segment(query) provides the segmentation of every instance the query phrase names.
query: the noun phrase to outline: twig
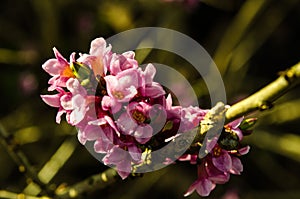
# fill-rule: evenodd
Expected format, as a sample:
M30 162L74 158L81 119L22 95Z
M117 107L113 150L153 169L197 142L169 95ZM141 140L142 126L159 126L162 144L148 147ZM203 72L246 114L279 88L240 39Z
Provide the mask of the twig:
M38 197L27 195L23 193L15 193L4 190L0 190L0 198L5 199L51 199L48 197L44 196Z
M63 187L65 186L59 187L56 191L56 198L59 199L77 198L80 197L85 194L90 193L96 190L100 190L103 189L117 181L117 179L120 179L115 169L110 168L105 171L105 172L88 177L88 178L69 187Z
M300 82L300 62L285 71L280 73L280 75L277 79L266 86L257 92L248 97L241 101L233 105L227 110L226 115L226 120L231 121L244 115L246 115L256 110L265 110L271 108L274 101L284 94L290 89L296 85Z
M29 161L25 154L21 151L18 145L13 136L7 132L2 124L0 122L0 141L1 145L5 148L8 153L13 160L18 166L20 172L25 173L25 175L29 180L30 181L36 184L42 188L43 190L47 190L47 188L45 184L40 180L36 171L32 166Z
M49 183L58 172L71 156L74 152L78 144L78 142L75 136L73 136L65 139L63 143L61 145L52 156L50 159L37 174L38 178L45 184L48 185ZM34 183L30 183L22 192L31 195L36 195L40 194L43 190L38 187L36 187Z

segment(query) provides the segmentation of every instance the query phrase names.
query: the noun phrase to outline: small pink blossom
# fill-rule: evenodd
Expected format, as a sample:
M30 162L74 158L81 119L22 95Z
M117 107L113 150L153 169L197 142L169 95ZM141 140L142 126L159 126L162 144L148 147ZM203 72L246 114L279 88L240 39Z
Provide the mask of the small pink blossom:
M121 72L128 69L137 69L138 67L138 63L134 58L135 54L133 51L129 51L122 54L119 54L113 53L108 62L109 62L108 67L109 70L111 75L116 75Z
M127 102L133 98L137 93L137 88L139 87L138 82L138 75L137 70L133 69L129 69L119 73L115 76L111 75L105 76L105 80L107 85L107 91L112 100L116 100L118 102Z
M233 131L239 138L240 142L243 138L243 134L242 131L238 128L243 120L244 120L244 117L240 117L242 118L239 118L225 125L224 128L229 131Z
M122 113L116 122L118 127L123 134L133 136L139 143L144 144L151 139L153 132L153 128L146 122L149 118L149 111L152 107L143 102L133 102L128 105L127 110L126 112Z
M58 94L50 95L41 95L41 99L42 98L44 102L53 107L55 107L59 108L56 118L56 123L60 123L61 119L60 118L62 114L66 113L66 117L69 124L74 125L78 124L84 117L86 113L88 110L87 102L86 98L87 98L86 90L82 87L77 79L71 78L66 82L66 85L67 89L72 92L67 92L62 89L58 87L55 89L59 92Z
M140 84L139 89L140 94L145 97L156 98L160 96L165 95L165 92L162 87L159 83L153 81L156 71L155 67L152 64L148 64L143 72L141 69L139 72L140 75L139 80Z
M181 123L180 130L181 132L185 132L193 130L193 129L198 127L200 122L203 118L207 112L207 110L203 110L198 107L189 106L189 107L181 109Z
M56 87L63 87L67 86L65 85L68 79L71 78L75 77L69 63L59 52L56 48L53 48L53 49L56 59L50 59L45 62L42 66L42 67L46 72L52 76L48 83L52 85L47 90L52 91L56 89ZM75 53L72 53L70 57L71 62L75 61Z
M109 44L108 48L106 42L103 38L95 38L91 43L89 54L79 54L81 55L78 59L77 61L89 65L90 67L93 71L95 76L102 76L107 73L108 62L108 58L109 60L112 53L111 52L111 47Z
M129 149L127 150L129 151L125 150L122 146L116 145L112 148L102 160L106 165L115 165L118 173L122 179L124 179L128 177L128 176L131 172L131 163L133 162L137 164L141 162L142 161L141 156L141 151L136 145L132 144L127 144L125 148Z

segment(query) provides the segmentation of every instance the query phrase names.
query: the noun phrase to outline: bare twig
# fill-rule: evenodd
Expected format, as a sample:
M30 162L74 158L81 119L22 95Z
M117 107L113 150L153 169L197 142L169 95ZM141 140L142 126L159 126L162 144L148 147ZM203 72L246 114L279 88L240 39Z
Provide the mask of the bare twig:
M281 96L283 95L290 89L296 85L300 82L300 62L285 71L280 73L280 75L277 79L266 86L257 92L243 100L233 105L227 110L226 115L226 120L231 121L244 115L246 115L256 110L264 110L268 109L272 107L272 103Z
M65 139L63 143L61 145L46 164L43 167L38 173L37 175L40 181L45 184L48 185L49 183L71 156L75 150L78 143L77 138L73 136ZM38 187L33 183L30 183L23 191L23 193L36 196L36 195L40 194L43 190Z
M88 177L88 178L69 187L62 186L57 188L56 193L56 198L59 199L77 198L80 197L85 194L90 193L96 190L100 190L105 188L109 185L113 184L118 179L120 179L115 169L110 168L105 171L105 172Z
M0 190L0 198L5 199L50 199L49 197L45 196L38 197L34 196L27 195L23 193L16 193L4 190Z
M19 147L13 136L7 132L2 124L0 122L0 143L6 150L15 163L17 164L20 172L24 173L28 180L36 184L42 188L43 190L47 190L47 188L45 184L40 180L36 171L30 163L27 157L22 151Z

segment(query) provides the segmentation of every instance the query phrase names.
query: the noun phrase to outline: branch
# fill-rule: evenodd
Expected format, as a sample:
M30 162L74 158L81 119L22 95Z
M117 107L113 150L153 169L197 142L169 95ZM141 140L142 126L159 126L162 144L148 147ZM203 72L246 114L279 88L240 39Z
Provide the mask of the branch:
M262 111L271 108L273 102L284 94L290 89L296 85L300 82L300 62L283 72L281 72L279 77L274 81L269 84L257 92L248 97L241 101L233 105L227 110L226 115L226 120L231 121L256 110L260 110Z
M88 193L90 193L96 190L100 190L103 189L117 181L118 177L119 178L117 173L115 169L110 168L105 171L105 172L91 176L80 182L76 183L76 184L69 187L58 187L56 191L56 198L59 199L65 199L82 197L84 195Z
M242 116L252 112L255 110L264 110L269 109L274 101L284 94L291 88L300 82L300 61L299 63L287 70L281 73L279 77L274 81L268 85L252 95L245 99L233 105L227 110L226 115L226 120L231 121ZM96 190L104 189L106 187L116 182L118 174L114 169L109 169L102 173L94 175L72 186L59 188L57 189L56 194L57 198L59 199L78 198L86 193L90 193Z
M44 196L38 197L29 195L22 193L16 193L4 190L0 190L0 198L5 199L52 199L46 196Z
M19 171L26 174L24 175L31 181L39 186L44 190L48 192L48 188L47 187L39 178L36 171L30 163L27 157L21 150L17 142L12 135L7 132L2 124L0 122L0 144L5 148L7 152L13 160L18 166Z

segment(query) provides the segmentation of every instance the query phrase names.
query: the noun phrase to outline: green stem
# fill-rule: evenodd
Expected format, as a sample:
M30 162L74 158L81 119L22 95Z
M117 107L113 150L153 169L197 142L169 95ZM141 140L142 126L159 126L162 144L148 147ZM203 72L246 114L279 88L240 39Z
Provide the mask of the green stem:
M280 75L277 79L266 86L257 92L248 97L241 101L233 105L227 110L226 115L226 120L231 121L240 117L248 114L256 110L260 110L262 111L271 108L273 102L283 95L290 89L296 85L300 82L300 62L285 71L280 73Z
M88 193L90 193L96 190L100 190L103 189L117 181L118 177L118 174L115 169L110 168L108 169L102 173L91 176L82 181L75 184L69 187L64 187L60 188L60 186L56 191L56 197L54 198L60 199L79 198Z
M12 135L7 132L2 124L0 122L0 144L5 148L7 152L13 160L18 166L20 172L25 173L25 175L28 179L28 181L30 181L36 184L48 192L48 188L47 187L39 178L36 171L30 163L27 157L19 147L18 143L17 142Z

